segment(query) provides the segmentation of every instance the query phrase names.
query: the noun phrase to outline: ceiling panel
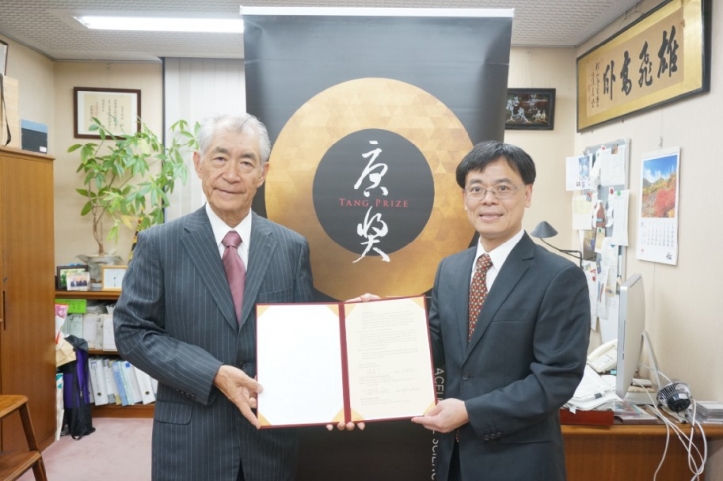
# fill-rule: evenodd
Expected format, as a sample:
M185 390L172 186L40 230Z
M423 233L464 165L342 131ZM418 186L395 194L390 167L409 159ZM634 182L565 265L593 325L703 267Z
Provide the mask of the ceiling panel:
M156 61L161 57L243 58L243 40L241 35L224 34L89 31L71 17L78 14L118 14L128 16L201 16L219 18L239 18L239 0L1 0L0 5L0 33L28 46L54 60L139 60ZM445 8L515 8L512 42L515 46L577 46L616 18L624 14L638 4L637 0L457 0L443 2L426 0L319 0L275 1L249 0L243 6L256 6L408 8L439 8L441 3Z

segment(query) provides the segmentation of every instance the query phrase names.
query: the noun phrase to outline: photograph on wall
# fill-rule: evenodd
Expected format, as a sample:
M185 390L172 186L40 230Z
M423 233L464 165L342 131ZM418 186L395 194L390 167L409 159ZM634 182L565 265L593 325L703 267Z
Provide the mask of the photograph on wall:
M636 259L673 265L677 265L678 245L679 168L680 156L680 148L674 148L653 153L643 154L642 159L640 212L638 223L638 235L636 251Z
M553 130L554 124L555 89L507 89L507 95L505 129L518 130Z

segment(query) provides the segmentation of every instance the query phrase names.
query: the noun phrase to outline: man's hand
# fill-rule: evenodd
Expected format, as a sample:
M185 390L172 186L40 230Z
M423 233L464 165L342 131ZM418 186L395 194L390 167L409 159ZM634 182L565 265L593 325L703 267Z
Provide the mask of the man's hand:
M358 427L360 431L365 429L365 423L361 422L357 424L353 422L346 423L340 422L335 426L341 431L346 430L351 431ZM335 428L333 424L327 424L326 426L327 430L331 431Z
M356 424L352 422L347 423L339 422L336 426L339 431L346 430L350 431L354 430L357 425L360 430L364 430L365 426L363 422ZM366 293L355 298L349 299L344 302L368 302L372 300L378 300L381 298L374 294ZM327 424L326 426L327 430L331 431L335 428L333 424Z
M450 432L467 423L469 419L467 411L464 402L458 399L451 398L440 401L436 406L423 416L412 418L412 422L423 425L427 429L444 433Z
M214 378L213 383L231 402L237 406L245 418L258 429L260 424L257 418L254 414L251 409L256 407L256 395L262 391L262 387L258 382L251 378L238 368L228 365L222 365L219 369Z
M381 299L380 296L374 294L368 293L364 293L358 297L350 299L344 302L368 302L373 300L377 300Z

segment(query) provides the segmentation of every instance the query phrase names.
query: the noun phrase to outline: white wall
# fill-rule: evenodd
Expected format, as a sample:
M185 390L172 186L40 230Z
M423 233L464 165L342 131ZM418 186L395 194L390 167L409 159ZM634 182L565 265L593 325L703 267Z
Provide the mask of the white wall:
M723 297L719 291L723 252L716 244L723 233L723 226L717 224L718 215L716 199L720 191L720 181L715 163L720 154L718 143L721 135L720 113L723 109L722 79L723 65L716 61L716 53L723 44L723 9L713 9L711 91L649 112L628 117L574 136L574 151L580 153L585 146L622 138L631 138L630 186L633 191L630 212L630 239L634 246L637 230L641 160L641 154L669 147L681 147L678 264L674 266L636 260L634 247L627 250L627 274L639 272L643 275L646 291L647 326L661 370L669 377L686 381L697 399L723 399L723 324L721 320ZM637 17L615 22L614 27L603 31L577 50L577 55L583 54ZM645 2L637 9L644 12L661 2L657 0Z
M42 123L48 126L49 133L53 131L54 111L54 102L55 92L54 87L53 62L42 55L10 39L0 35L0 39L8 43L8 59L6 75L18 80L19 92L19 109L21 119ZM48 142L49 154L53 155L55 151L54 139L49 135Z
M89 139L75 139L73 131L73 87L95 87L141 89L141 115L144 122L159 135L162 131L162 67L160 63L146 63L56 62L54 72L55 97L54 102L55 109L54 129L50 132L55 142L55 238L56 264L61 265L80 261L74 257L79 254L97 254L97 246L92 235L92 220L90 215L81 218L80 213L85 201L75 190L83 187L81 174L75 173L80 161L79 152L67 153L68 146L78 143L86 143ZM124 259L128 260L133 232L126 228L122 228L118 244L106 243L106 251L113 250ZM106 222L106 232L113 225Z
M505 135L505 142L517 145L529 153L536 163L537 177L533 190L532 204L525 214L523 226L529 233L540 221L545 220L557 229L558 235L548 241L557 247L564 249L578 249L577 245L572 242L573 236L571 225L572 210L570 193L565 191L565 157L574 155L573 143L574 139L576 98L575 76L570 74L575 69L575 50L570 48L512 48L511 52L508 88L556 88L556 99L554 129L537 131L506 130Z

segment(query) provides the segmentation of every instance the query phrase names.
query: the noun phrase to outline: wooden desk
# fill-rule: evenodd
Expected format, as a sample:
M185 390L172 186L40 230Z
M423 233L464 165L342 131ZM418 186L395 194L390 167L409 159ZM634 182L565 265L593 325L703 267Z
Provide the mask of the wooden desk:
M301 441L297 481L316 481L320 479L343 479L347 481L413 481L437 479L431 473L436 451L431 433L407 420L369 423L364 432L328 432L322 427L300 428ZM565 441L568 476L568 481L650 481L661 459L665 444L665 427L661 425L616 425L600 427L576 425L563 425L562 430ZM657 477L658 481L691 480L685 451L675 435L671 434L670 444L664 465ZM705 426L707 439L723 439L723 425ZM705 473L711 481L722 479L720 474Z
M568 481L651 480L661 460L665 448L666 434L665 425L651 425L576 426L566 425L562 427L565 443ZM665 461L657 477L658 481L678 481L693 477L688 468L687 453L675 434L671 430L671 436ZM723 425L705 425L704 430L709 443L713 439L723 438ZM698 431L694 438L698 447L702 452L702 440ZM690 433L690 425L682 425L684 432Z

